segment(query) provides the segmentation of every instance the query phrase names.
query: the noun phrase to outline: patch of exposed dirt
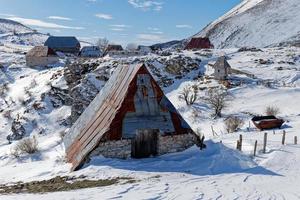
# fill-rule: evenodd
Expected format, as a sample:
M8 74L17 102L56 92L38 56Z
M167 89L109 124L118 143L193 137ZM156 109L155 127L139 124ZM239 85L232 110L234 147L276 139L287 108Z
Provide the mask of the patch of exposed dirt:
M121 184L127 184L137 182L135 179L128 177L119 177L111 179L91 180L75 178L76 177L60 177L60 176L47 180L39 181L25 182L27 183L19 182L12 185L0 185L0 194L23 193L43 193L52 192L67 191L88 188L99 187L103 187L112 185L120 183Z

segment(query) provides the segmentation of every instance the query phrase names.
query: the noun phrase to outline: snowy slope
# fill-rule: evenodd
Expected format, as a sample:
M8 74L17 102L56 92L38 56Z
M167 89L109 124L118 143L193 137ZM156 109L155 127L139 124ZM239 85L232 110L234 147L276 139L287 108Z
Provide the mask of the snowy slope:
M34 31L30 28L18 22L12 20L4 19L0 19L0 34L11 33L15 32L16 33L23 33L32 32Z
M200 129L206 137L207 150L201 151L195 146L183 152L175 153L152 158L138 160L134 159L124 160L95 157L78 172L69 172L70 164L64 162L64 149L59 132L66 129L58 123L70 114L70 108L66 106L54 108L49 103L49 99L44 100L40 99L41 94L49 90L52 83L63 80L62 73L64 67L58 66L47 69L31 69L24 66L24 55L5 52L0 52L0 59L4 62L4 67L0 72L0 80L5 79L9 84L10 89L6 97L8 105L0 101L0 108L5 109L0 114L0 180L2 184L22 181L43 180L58 176L86 176L86 179L103 179L117 177L133 177L137 182L122 184L117 184L110 186L69 191L39 194L18 194L0 195L0 200L21 199L58 199L70 200L85 199L192 199L276 199L299 199L300 177L299 169L300 161L300 150L299 145L293 145L294 135L299 137L300 121L299 101L300 97L300 48L264 48L262 52L239 52L235 49L211 50L211 56L198 56L205 55L206 51L193 52L189 51L178 52L173 54L188 56L194 59L203 59L198 69L190 72L181 79L174 79L174 84L163 89L176 108L191 125L194 130ZM192 85L196 84L203 88L219 85L216 81L209 79L205 80L195 79L199 71L204 71L207 76L212 73L212 68L207 64L215 61L221 54L226 54L233 68L247 71L254 74L258 79L251 79L238 74L232 77L243 80L243 84L229 89L232 99L229 106L224 111L224 118L214 119L210 115L212 110L199 98L193 106L186 106L185 102L179 100L178 95L186 85ZM32 156L26 155L18 159L14 158L11 154L11 150L16 143L8 144L5 138L10 131L11 119L5 118L3 114L10 109L12 117L24 111L26 117L37 122L37 125L30 134L36 136L39 142L40 152ZM252 125L248 128L251 117L248 113L255 113L262 114L267 105L279 106L281 113L278 115L287 121L283 128L286 132L286 145L281 145L282 130L268 131L267 154L262 153L263 132L259 131ZM227 134L224 127L224 119L229 115L239 115L243 117L246 123L237 133ZM26 87L32 95L33 101L41 102L45 109L38 111L29 108L32 104L24 106L20 103L27 96ZM243 134L243 152L235 151L236 144L239 134ZM104 67L111 62L121 62L116 58L106 58L93 61L101 62ZM252 158L254 141L258 140L258 157ZM256 82L272 80L272 87L267 87ZM150 55L143 59L156 58L159 62L158 55ZM213 126L218 135L212 135L211 126ZM267 64L260 64L259 59L267 60ZM163 71L162 65L156 64L157 69ZM200 91L199 96L205 95L205 91Z
M0 44L13 44L30 46L43 45L45 41L48 37L47 35L37 32L30 28L18 22L11 20L5 19L1 19L0 17Z
M281 43L290 42L287 44L294 44L299 45L300 25L299 26L300 16L300 6L298 0L244 0L237 6L220 18L210 24L197 34L195 36L209 37L216 48L226 48L248 46L264 47Z

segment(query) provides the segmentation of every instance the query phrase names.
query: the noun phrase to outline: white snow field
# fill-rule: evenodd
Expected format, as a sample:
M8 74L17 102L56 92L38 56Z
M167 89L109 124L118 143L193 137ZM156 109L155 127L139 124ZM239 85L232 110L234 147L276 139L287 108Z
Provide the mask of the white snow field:
M299 23L300 18L299 5L299 0L243 0L241 3L224 15L207 26L194 36L209 37L216 48L228 48L248 46L264 47L292 41L299 43Z
M32 156L28 155L15 158L11 155L11 150L16 143L8 144L6 137L10 132L11 122L3 116L3 112L10 110L13 116L26 109L19 100L26 97L24 90L34 79L37 84L31 85L30 89L34 99L39 99L41 94L50 89L49 83L54 74L59 74L63 68L63 62L59 65L44 69L29 69L24 64L24 55L0 50L0 62L5 66L0 71L0 84L8 81L9 91L7 99L10 104L9 108L0 100L0 108L4 110L0 115L0 184L12 184L20 181L25 182L48 179L58 176L71 176L80 177L84 175L88 179L107 179L117 177L133 177L137 182L122 184L117 184L105 187L83 189L65 192L58 192L39 194L12 194L0 195L0 200L41 199L48 200L130 199L180 199L184 200L195 199L239 199L243 200L264 199L300 199L300 145L294 145L294 136L300 136L300 48L270 48L255 52L237 52L238 49L212 50L212 57L198 56L201 52L189 52L177 53L193 57L198 57L202 59L198 71L193 71L181 79L176 79L175 83L169 87L163 88L175 106L195 131L199 131L206 136L207 149L201 151L195 146L185 151L152 158L136 160L136 159L123 160L100 157L95 157L79 171L70 172L71 165L64 162L64 147L59 133L66 128L56 123L70 115L70 107L64 106L58 109L53 108L50 103L44 102L47 109L41 113L31 112L31 119L36 121L37 127L32 128L31 135L36 135L39 142L40 151ZM231 99L221 118L215 120L211 116L212 109L199 98L193 106L186 106L184 102L179 100L178 93L187 85L197 84L201 87L207 87L219 85L215 80L192 80L199 71L205 71L206 76L213 72L208 63L213 63L221 54L226 54L229 58L229 62L233 68L249 72L255 75L256 80L242 75L231 75L234 79L242 80L242 84L230 89ZM263 114L265 108L270 105L277 106L280 110L279 116L286 121L281 130L269 131L259 131L249 122L251 118L250 113ZM225 129L223 120L230 115L237 115L245 119L245 124L238 132L228 134ZM262 153L262 145L264 132L268 133L267 149L266 154ZM242 153L236 150L236 143L241 133L243 137ZM258 140L258 151L257 156L253 157L254 141ZM281 144L283 130L286 131L286 145ZM272 82L271 87L258 83L267 81ZM59 75L54 81L63 82L63 77ZM205 96L205 92L199 92L200 97ZM215 130L217 134L212 134L211 127ZM266 61L260 63L259 59ZM43 133L39 134L42 129Z

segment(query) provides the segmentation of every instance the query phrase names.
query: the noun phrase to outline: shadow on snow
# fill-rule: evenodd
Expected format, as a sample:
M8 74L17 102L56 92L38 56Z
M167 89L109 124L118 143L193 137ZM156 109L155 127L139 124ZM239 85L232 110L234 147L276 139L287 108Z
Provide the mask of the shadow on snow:
M173 153L151 158L141 159L129 159L125 160L117 159L105 158L101 156L95 157L92 158L90 163L85 165L84 168L87 168L95 166L108 166L113 168L133 171L152 172L173 172L204 176L205 175L212 175L236 173L244 173L262 175L281 176L256 164L251 158L233 149L227 147L220 143L215 143L211 141L207 141L206 143L208 147L205 151L200 151L198 147L194 146L183 152Z

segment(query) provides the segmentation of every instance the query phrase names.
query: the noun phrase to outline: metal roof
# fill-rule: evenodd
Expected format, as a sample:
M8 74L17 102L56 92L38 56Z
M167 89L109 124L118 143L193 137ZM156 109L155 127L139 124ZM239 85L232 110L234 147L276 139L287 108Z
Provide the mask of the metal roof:
M80 44L76 37L70 36L49 36L44 45L53 48L72 48L76 47Z
M122 101L125 97L130 83L142 65L134 66L119 66L115 71L109 80L104 87L87 108L71 128L69 132L64 138L64 142L67 153L67 160L73 163L73 169L80 165L83 160L98 144L103 135L109 130L109 126L121 105Z

